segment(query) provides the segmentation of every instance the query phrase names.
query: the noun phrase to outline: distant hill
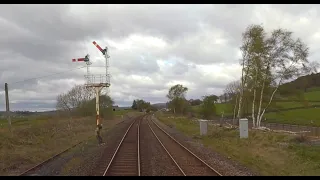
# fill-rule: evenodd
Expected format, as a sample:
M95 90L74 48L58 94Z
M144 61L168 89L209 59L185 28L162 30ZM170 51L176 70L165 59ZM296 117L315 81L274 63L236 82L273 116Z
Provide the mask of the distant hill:
M315 73L317 74L312 73L312 74L304 76L299 77L296 79L290 82L284 84L279 87L282 89L293 89L300 90L306 92L312 89L314 89L318 87L320 87L320 73Z
M131 109L131 107L127 106L129 107L118 107L118 109L122 110L127 109Z
M154 106L157 108L166 108L167 106L167 104L165 103L156 103L151 105Z

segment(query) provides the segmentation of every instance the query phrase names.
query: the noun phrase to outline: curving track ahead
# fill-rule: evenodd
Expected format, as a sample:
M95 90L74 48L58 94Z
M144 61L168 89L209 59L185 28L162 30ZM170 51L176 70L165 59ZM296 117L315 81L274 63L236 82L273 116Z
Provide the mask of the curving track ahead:
M137 118L129 127L120 142L103 174L103 176L140 176L140 147L139 143L140 135L139 131L140 123L144 116L140 116L142 117Z
M203 160L196 155L191 151L176 140L157 124L152 120L150 124L148 120L148 125L151 130L153 134L164 149L170 158L174 163L179 170L182 176L222 176L221 174Z

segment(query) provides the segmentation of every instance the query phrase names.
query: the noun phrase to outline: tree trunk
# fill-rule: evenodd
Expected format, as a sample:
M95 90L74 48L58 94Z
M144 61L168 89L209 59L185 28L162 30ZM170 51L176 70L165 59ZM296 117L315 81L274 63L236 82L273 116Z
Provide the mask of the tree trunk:
M258 112L257 117L257 126L259 129L262 117L261 119L262 116L261 115L261 108L262 104L263 94L265 86L265 79L264 79L260 95L260 99Z
M238 107L237 118L240 118L241 107L242 103L243 94L242 92L239 98L239 106Z
M235 106L233 112L233 122L235 119L236 115L236 111L237 107L238 99L239 94L237 94L236 97Z
M242 102L244 89L245 79L244 75L246 76L245 70L245 60L243 57L242 68L241 81L240 88L240 92L239 103L237 116L238 120L240 117ZM247 70L249 68L247 67L246 67Z
M276 92L281 84L284 77L283 75L280 79L278 84L274 91L273 91L271 96L267 105L262 112L258 120L259 124L259 127L261 122L261 121L266 110L270 105L273 99ZM295 64L296 63L292 63L288 68L288 69Z
M279 83L274 91L273 91L271 96L267 105L262 112L259 118L259 123L260 123L264 114L266 110L270 105L273 99L275 94L279 87L281 83L282 79L279 81Z
M258 85L257 86L258 76L258 63L254 69L256 71L254 71L255 73L253 85L252 84L253 89L253 93L252 108L252 115L253 127L256 127L257 123L256 125L256 121L258 121L255 116L255 107L256 93Z
M241 84L241 88L240 93L238 107L237 118L239 119L241 115L242 106L243 100L244 90L244 86L245 85Z
M249 114L249 98L246 98L245 104L246 103L245 109L243 109L243 111L245 114Z
M255 114L254 115L255 109L255 103L256 93L256 89L253 90L253 94L252 109L252 115L253 127L256 127Z

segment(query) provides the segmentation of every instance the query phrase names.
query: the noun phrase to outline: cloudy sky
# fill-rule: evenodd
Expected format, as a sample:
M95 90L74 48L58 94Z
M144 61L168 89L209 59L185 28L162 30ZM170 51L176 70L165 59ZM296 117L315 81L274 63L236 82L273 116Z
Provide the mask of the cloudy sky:
M111 81L110 94L117 104L122 106L131 105L133 100L139 98L155 103L167 101L165 96L170 86L180 83L189 87L187 98L199 98L206 94L221 94L226 84L240 77L240 69L238 61L241 55L239 49L241 42L241 34L247 26L254 23L263 24L268 31L281 27L293 31L295 36L300 37L310 46L310 60L318 60L320 55L320 15L320 5L0 5L0 12L0 105L0 111L5 109L3 88L5 82L9 83L11 110L46 110L55 108L56 96L71 89L75 84L84 84L85 68L78 69L86 64L78 62L71 62L72 58L82 57L89 53L93 64L91 70L94 74L104 73L104 60L101 54L92 43L93 39L103 47L108 46L110 50L110 72L112 76ZM29 78L44 77L37 79Z

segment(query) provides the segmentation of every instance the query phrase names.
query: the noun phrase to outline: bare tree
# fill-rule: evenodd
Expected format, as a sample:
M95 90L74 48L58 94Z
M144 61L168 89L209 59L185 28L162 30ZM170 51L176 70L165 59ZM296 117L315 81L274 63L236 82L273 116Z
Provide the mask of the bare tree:
M238 101L240 94L240 81L238 80L239 81L234 81L228 84L227 85L224 91L226 93L230 96L229 98L233 99L235 102L233 106L233 125L234 123L234 119L235 121L237 107L239 106Z
M57 96L57 100L56 109L62 111L67 111L70 113L77 108L78 108L84 103L94 98L94 92L91 88L87 88L81 85L77 85L67 92L68 93L61 94Z

